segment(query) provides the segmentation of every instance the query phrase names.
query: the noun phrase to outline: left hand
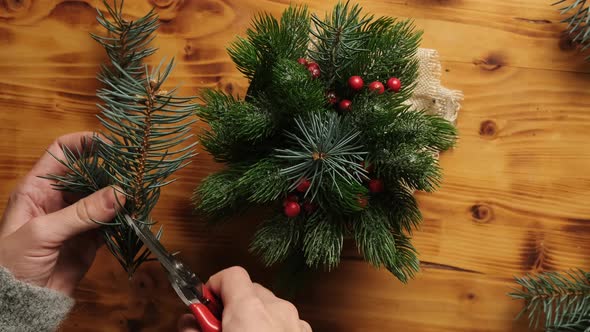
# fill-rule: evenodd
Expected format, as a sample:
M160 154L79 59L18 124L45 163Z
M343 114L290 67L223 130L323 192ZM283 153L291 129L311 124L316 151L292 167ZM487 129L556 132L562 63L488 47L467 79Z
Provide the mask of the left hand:
M60 291L68 295L72 294L77 284L85 274L92 263L102 240L97 230L100 225L93 221L109 222L115 217L119 204L125 203L125 196L112 188L104 188L78 201L66 193L52 189L50 181L38 177L50 174L64 174L68 170L52 156L46 152L11 194L3 216L0 222L0 266L4 266L18 279L40 286ZM66 146L73 151L84 149L83 142L90 142L92 133L86 132L66 135L59 138L48 148L49 152L58 158L65 159L61 146Z

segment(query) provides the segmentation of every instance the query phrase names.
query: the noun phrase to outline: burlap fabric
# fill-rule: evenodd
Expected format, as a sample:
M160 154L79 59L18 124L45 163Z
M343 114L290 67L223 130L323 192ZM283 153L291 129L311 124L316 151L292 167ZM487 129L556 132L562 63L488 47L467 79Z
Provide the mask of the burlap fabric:
M419 64L418 75L413 96L407 101L417 110L424 110L432 114L436 114L455 124L457 117L463 95L461 91L448 89L442 86L440 81L441 73L441 65L439 60L438 51L431 49L426 49L420 48L417 53Z

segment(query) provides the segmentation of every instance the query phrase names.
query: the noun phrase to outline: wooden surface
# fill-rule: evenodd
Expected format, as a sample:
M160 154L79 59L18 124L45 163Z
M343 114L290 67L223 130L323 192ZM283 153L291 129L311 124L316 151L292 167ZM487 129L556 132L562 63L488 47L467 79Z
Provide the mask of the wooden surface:
M589 68L562 30L558 14L550 1L526 0L359 0L366 10L379 14L414 18L417 25L425 31L422 47L436 48L441 54L445 86L464 91L465 99L457 122L461 137L457 148L442 155L445 180L439 193L417 195L426 220L414 239L423 259L423 271L405 287L385 272L373 269L357 258L352 247L347 248L341 267L331 273L320 273L296 300L303 318L309 320L316 331L526 331L526 322L512 320L522 304L505 296L512 285L512 276L537 271L566 269L572 267L590 268L587 254L590 247L590 148L590 115ZM105 53L87 34L99 30L94 18L99 1L27 0L0 0L0 201L5 202L9 191L55 137L68 132L98 129L95 90L99 85L94 77ZM263 9L279 14L290 1L252 0L135 0L127 2L127 13L137 17L155 4L163 20L157 43L161 49L157 57L176 56L179 61L171 83L182 83L187 95L202 87L216 87L243 94L247 83L234 68L223 48L236 36L244 33L253 14ZM146 264L131 281L104 248L76 293L78 304L62 330L67 331L173 331L177 317L185 311L156 264ZM180 172L181 180L165 190L154 215L165 224L165 245L184 252L192 267L203 276L236 263L249 269L256 280L267 283L272 279L245 250L256 221L254 215L211 231L191 214L188 196L199 181L217 168L206 153L201 153L190 167ZM336 1L308 1L311 9L322 13Z

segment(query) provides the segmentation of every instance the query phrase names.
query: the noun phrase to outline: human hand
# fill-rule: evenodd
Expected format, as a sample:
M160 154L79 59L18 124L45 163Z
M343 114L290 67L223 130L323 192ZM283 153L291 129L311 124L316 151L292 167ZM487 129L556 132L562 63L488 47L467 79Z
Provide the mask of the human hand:
M8 269L16 278L39 286L53 289L71 295L77 285L93 262L96 252L102 241L97 230L100 225L93 221L109 222L115 217L117 208L125 201L124 195L111 188L105 188L77 201L67 193L52 189L50 181L40 178L49 174L65 174L67 168L46 152L10 195L6 209L0 223L0 265ZM70 134L60 137L48 148L48 152L61 159L65 158L61 146L66 146L73 151L81 150L89 147L82 144L91 142L92 132Z
M232 267L217 273L210 278L207 285L215 294L219 294L223 302L224 308L222 322L222 332L311 332L312 330L308 323L300 319L296 307L292 304L275 296L271 291L256 283L252 282L246 270L240 267ZM199 332L198 326L195 318L189 313L180 318L178 327L180 332Z

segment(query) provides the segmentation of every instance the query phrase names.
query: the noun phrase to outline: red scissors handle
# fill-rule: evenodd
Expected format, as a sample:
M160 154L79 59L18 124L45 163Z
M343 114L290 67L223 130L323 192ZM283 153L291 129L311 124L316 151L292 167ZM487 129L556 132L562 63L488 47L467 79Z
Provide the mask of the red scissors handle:
M203 285L202 288L202 293L205 303L199 302L190 304L189 308L198 322L202 332L218 332L222 331L221 326L221 321L223 308L220 301L211 291L207 286Z
M197 321L199 325L202 332L218 332L222 331L221 328L221 324L220 320L215 317L212 313L207 306L202 303L192 303L189 307Z

